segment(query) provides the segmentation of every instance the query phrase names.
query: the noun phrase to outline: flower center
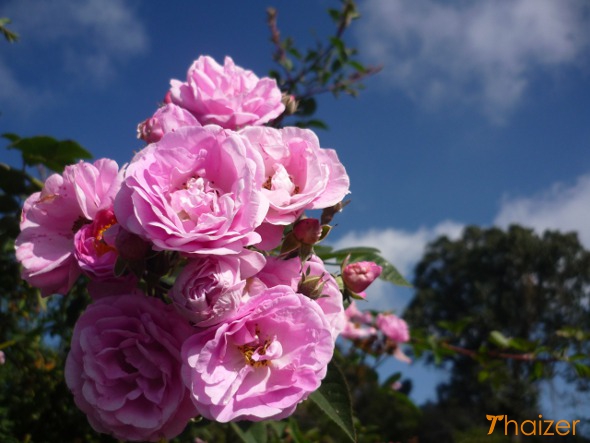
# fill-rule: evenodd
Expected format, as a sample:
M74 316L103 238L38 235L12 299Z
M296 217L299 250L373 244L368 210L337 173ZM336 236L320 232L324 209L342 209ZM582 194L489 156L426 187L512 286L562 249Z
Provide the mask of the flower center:
M255 368L266 367L270 365L273 358L278 358L282 353L282 348L280 344L277 340L269 338L262 340L260 336L260 330L257 325L255 330L256 334L256 339L249 343L237 347L244 357L246 363Z
M105 231L117 223L117 221L113 212L109 210L105 211L98 213L94 222L92 236L94 239L94 247L98 256L101 256L110 251L116 251L116 249L105 241L104 236Z
M202 177L197 176L190 178L181 185L180 189L171 194L171 205L179 216L180 220L184 222L188 221L197 222L203 214L217 214L220 210L220 204L219 200L220 192L215 188L213 183Z

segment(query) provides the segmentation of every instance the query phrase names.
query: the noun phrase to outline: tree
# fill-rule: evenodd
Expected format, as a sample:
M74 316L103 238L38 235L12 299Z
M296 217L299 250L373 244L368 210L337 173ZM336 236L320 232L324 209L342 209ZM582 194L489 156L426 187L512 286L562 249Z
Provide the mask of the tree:
M416 329L422 330L422 340L430 342L435 351L426 361L438 360L451 371L450 381L439 386L439 405L449 409L458 409L474 423L481 423L486 414L507 414L514 419L529 419L537 416L539 408L539 384L535 380L561 375L573 380L572 366L581 375L587 372L588 352L587 334L590 323L590 252L584 250L575 233L546 232L541 236L526 228L514 225L507 229L470 227L465 229L461 238L455 241L443 236L431 243L416 268L415 279L416 296L404 315L418 337Z

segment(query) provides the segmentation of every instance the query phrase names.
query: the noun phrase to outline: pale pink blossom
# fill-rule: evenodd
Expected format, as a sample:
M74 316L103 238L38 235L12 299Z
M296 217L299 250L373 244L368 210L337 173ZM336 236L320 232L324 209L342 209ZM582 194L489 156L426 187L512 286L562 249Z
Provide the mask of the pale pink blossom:
M268 127L248 127L239 132L249 139L254 147L259 150L264 160L264 181L261 190L270 203L270 208L266 217L266 221L273 224L284 225L292 223L307 209L320 209L332 206L340 202L349 191L349 177L334 150L321 148L317 136L310 130L291 127L276 129Z
M201 126L194 116L186 110L174 104L166 104L158 109L154 115L138 125L137 132L137 137L148 143L153 143L159 141L165 133L176 131L178 128L186 126Z
M356 304L353 300L346 310L345 309L346 323L341 334L344 337L351 340L364 339L377 336L377 330L373 325L373 317L370 312L362 312L357 308Z
M346 287L352 291L364 297L363 291L376 279L379 277L382 271L382 267L373 262L367 261L357 262L346 265L342 271L342 278Z
M391 313L379 313L376 320L376 324L379 330L388 338L397 343L404 343L409 341L410 337L408 325L404 320Z
M282 419L292 414L298 404L318 388L325 375L334 350L334 342L325 316L318 304L287 286L277 286L249 299L241 308L236 319L193 336L183 344L182 355L185 363L182 372L184 381L189 388L198 411L204 417L221 422L244 420L256 421L270 419Z
M267 77L259 78L250 70L246 70L236 65L230 57L226 57L223 66L219 65L214 59L208 56L200 56L190 67L187 74L187 81L171 80L170 98L173 103L191 112L201 124L216 124L229 129L236 129L249 125L261 125L268 122L283 113L285 107L282 101L282 95L275 80Z
M334 277L327 271L323 262L319 257L312 255L302 268L301 260L297 257L287 260L268 256L265 267L258 273L250 284L249 292L252 296L266 289L281 285L287 285L297 292L302 292L301 283L303 276L309 281L314 281L318 293L312 297L322 310L328 322L333 338L336 339L346 325L346 319L344 311L342 294Z
M239 253L246 246L257 244L262 238L254 231L261 224L268 209L268 203L260 191L263 175L260 156L252 150L248 141L237 133L211 125L204 127L184 127L166 135L158 142L149 145L137 154L127 168L125 180L115 202L115 214L120 224L126 229L153 243L155 250L174 250L186 253L223 255Z
M261 253L245 250L241 255L212 256L197 257L189 261L177 277L169 295L179 312L197 326L206 327L220 323L233 317L242 303L246 280L257 272L264 266L265 260Z
M91 425L97 432L109 434L120 440L155 441L171 438L179 434L196 412L187 389L182 382L180 351L183 340L192 334L193 328L170 306L157 299L141 295L121 295L101 299L91 304L79 318L75 326L70 351L66 360L65 375L66 383L73 394L76 405L86 414Z
M44 296L54 293L67 293L81 272L80 265L75 255L75 236L85 225L92 224L98 213L111 209L115 196L121 185L122 175L115 161L101 158L93 163L83 162L66 167L62 175L54 174L48 177L41 191L33 194L25 201L22 213L20 227L21 231L16 240L16 256L23 268L21 277L32 285L39 288ZM103 229L98 220L92 227L97 233ZM87 250L82 254L88 257L94 253ZM94 246L88 243L90 249Z

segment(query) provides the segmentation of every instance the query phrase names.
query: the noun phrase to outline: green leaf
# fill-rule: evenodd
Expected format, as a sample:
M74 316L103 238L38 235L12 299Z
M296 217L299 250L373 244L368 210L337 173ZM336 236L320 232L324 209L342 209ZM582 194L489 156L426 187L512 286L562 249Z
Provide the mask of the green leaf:
M341 13L339 10L330 8L332 9L328 9L328 12L331 18L337 23L339 22L341 17Z
M80 159L87 159L92 158L91 154L83 148L76 142L69 140L59 141L51 137L45 136L37 136L33 137L19 139L13 142L8 148L20 150L26 164L30 166L41 164L52 170L59 172L69 165Z
M313 401L329 418L341 428L344 433L352 442L356 442L356 436L353 422L351 400L347 384L344 376L339 367L332 361L328 367L328 372L319 389L310 395L309 399Z
M589 366L582 363L576 362L574 362L573 364L576 372L579 377L585 378L590 377L590 368Z
M235 422L231 422L230 425L232 429L237 435L243 443L258 443L255 436L241 429L239 425Z
M353 60L351 60L347 62L348 65L352 67L357 71L361 73L365 73L367 70L365 67L365 66L358 62Z
M0 18L0 33L2 33L7 41L10 43L16 42L19 38L18 34L11 31L5 27L5 25L10 24L11 20L7 18L3 17L4 18Z
M7 139L13 143L19 140L20 138L17 134L11 133L4 133L3 132L2 137Z
M297 111L297 115L308 116L314 114L317 108L317 104L315 99L311 98L308 98L304 99L300 99Z
M295 123L296 127L307 128L315 128L327 130L329 129L328 127L323 121L315 119L311 119L313 120L303 120Z
M510 339L506 337L500 332L495 330L490 333L489 338L490 342L501 348L508 348L510 345Z
M311 443L305 436L300 429L296 419L289 417L287 430L294 443Z

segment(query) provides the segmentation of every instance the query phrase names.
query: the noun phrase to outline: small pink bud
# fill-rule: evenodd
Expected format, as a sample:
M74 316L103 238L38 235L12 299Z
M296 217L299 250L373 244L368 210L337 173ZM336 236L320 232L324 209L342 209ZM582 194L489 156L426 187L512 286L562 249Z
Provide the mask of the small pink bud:
M410 338L409 329L406 322L402 319L393 314L387 314L379 313L377 317L376 324L385 336L397 343L403 343L408 342Z
M6 360L6 358L4 352L0 350L0 365L1 365L5 364Z
M363 261L362 262L350 263L343 268L342 274L342 278L346 287L356 293L361 293L377 278L378 278L382 271L382 267L373 262Z
M295 97L294 95L283 94L282 98L282 102L285 107L285 113L286 115L290 115L294 114L297 110L298 106L298 102Z
M140 123L137 128L137 138L143 140L147 143L154 143L160 140L164 133L162 130L161 126L156 118L151 117Z
M312 245L318 242L322 235L322 227L319 220L317 219L308 218L297 221L294 226L293 231L295 238L300 242L305 244Z
M170 104L172 102L171 97L171 93L169 90L165 95L163 102L165 104Z

